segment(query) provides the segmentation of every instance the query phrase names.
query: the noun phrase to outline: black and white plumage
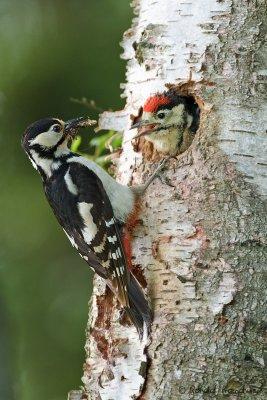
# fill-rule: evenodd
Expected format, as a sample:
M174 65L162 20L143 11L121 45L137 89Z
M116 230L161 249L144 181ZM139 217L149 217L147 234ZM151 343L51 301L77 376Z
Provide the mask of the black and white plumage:
M87 263L96 273L106 280L107 284L114 293L136 327L141 337L145 326L149 330L152 317L148 303L139 284L128 268L123 246L120 226L124 225L134 209L136 198L132 189L117 182L95 163L70 151L68 145L70 138L74 137L79 127L89 125L91 121L84 118L80 118L66 122L53 118L47 118L34 123L27 128L22 139L22 145L29 158L42 177L44 189L47 199L56 217L72 244Z

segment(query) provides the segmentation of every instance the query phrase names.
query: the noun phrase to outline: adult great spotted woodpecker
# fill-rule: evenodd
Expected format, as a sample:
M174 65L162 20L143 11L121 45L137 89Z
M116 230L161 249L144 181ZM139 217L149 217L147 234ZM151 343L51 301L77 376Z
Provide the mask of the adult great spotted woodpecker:
M199 107L192 96L186 96L178 95L176 91L171 89L162 93L158 93L148 98L145 103L142 109L141 115L134 119L131 129L138 128L138 134L135 138L143 136L147 141L152 142L155 149L159 153L172 155L181 153L187 149L191 143L198 128L199 124Z
M77 250L81 256L98 275L105 279L107 284L115 295L142 337L144 326L149 330L152 318L151 311L146 298L138 282L128 268L129 245L127 236L127 232L124 228L133 218L140 196L158 173L162 167L161 165L144 186L128 187L117 182L99 166L90 160L70 151L68 145L71 139L75 137L80 127L90 125L91 121L86 118L79 118L65 122L56 118L46 118L35 122L26 129L22 139L22 146L36 170L37 169L41 176L46 197L58 221L72 244Z

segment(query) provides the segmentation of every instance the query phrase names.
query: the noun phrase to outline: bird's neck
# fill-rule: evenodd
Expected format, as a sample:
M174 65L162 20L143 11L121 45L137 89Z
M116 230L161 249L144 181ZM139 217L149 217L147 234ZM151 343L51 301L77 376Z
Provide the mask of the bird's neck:
M146 140L153 142L154 146L158 152L166 154L171 154L175 152L179 146L182 140L183 133L181 129L180 129L176 126L172 126L172 127L153 133L150 134L146 136Z
M53 172L59 168L68 156L71 156L72 154L68 147L66 143L63 143L57 147L54 151L49 152L44 150L38 146L30 150L29 157L34 167L40 174L44 180L48 179L52 176Z

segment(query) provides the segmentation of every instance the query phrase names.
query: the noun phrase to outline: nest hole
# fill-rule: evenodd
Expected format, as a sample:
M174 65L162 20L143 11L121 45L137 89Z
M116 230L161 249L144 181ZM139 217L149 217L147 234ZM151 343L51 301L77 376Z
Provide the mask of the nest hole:
M155 161L167 155L178 155L184 153L191 145L199 128L201 112L198 99L184 87L173 87L163 92L159 92L148 97L143 106L140 108L137 116L132 118L134 126L138 127L138 133L133 143L136 151L141 151L145 159Z

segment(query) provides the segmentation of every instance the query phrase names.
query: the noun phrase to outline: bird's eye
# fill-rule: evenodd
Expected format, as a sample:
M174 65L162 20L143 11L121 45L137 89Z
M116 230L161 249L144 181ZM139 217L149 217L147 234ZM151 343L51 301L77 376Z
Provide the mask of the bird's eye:
M163 112L159 112L157 115L157 116L159 119L163 119L165 117L165 113Z
M61 125L57 124L53 126L52 130L55 132L59 133L60 132L62 128Z

